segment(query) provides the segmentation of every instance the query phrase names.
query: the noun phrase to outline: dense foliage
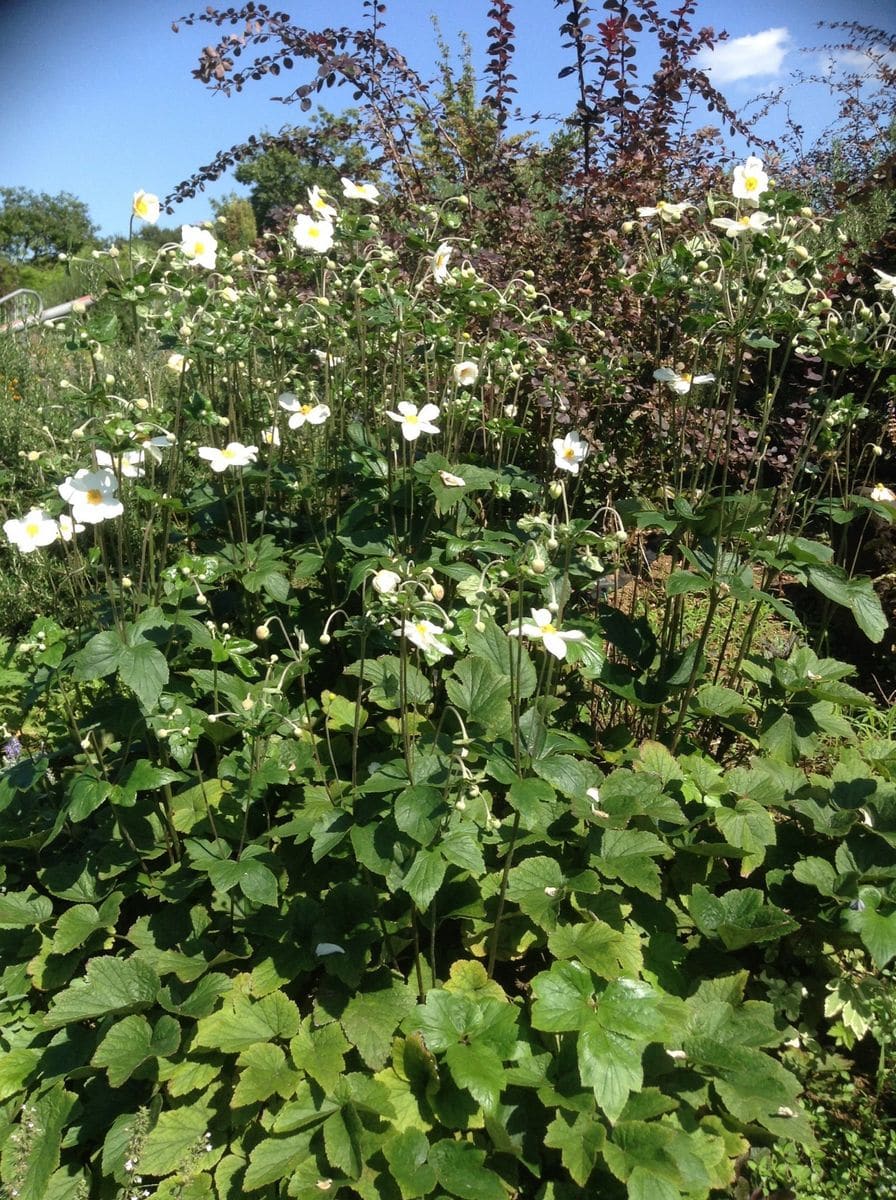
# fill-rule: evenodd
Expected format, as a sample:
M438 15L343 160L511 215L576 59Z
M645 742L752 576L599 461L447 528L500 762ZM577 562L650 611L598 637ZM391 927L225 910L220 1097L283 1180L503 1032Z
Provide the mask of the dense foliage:
M757 157L673 197L632 139L667 136L672 86L701 85L687 65L708 38L642 4L669 57L637 120L625 86L605 114L592 71L610 73L639 17L615 4L598 48L576 3L563 23L582 81L580 106L564 139L531 152L508 131L512 24L507 3L496 3L484 106L444 74L438 103L420 90L388 128L396 158L373 177L304 178L292 212L252 248L191 225L154 251L134 238L102 257L108 280L98 306L0 345L6 537L0 717L7 727L0 784L0 1181L16 1200L307 1198L531 1200L698 1200L792 1186L800 1197L846 1200L873 1152L886 1187L896 916L896 737L856 669L832 648L844 629L890 652L892 635L874 583L854 569L864 546L888 535L896 500L881 472L896 280L881 267L835 292L844 247L839 224L772 180ZM270 68L294 54L368 53L357 88L376 115L403 69L379 37L379 6L370 5L373 28L356 40L291 38ZM286 35L280 15L245 11L246 40ZM133 226L159 219L156 196L136 193ZM477 178L462 173L490 136L498 150ZM233 66L208 47L202 71L221 80ZM588 226L615 231L599 248L584 236ZM412 134L423 119L453 141ZM829 1115L846 1105L860 1132Z

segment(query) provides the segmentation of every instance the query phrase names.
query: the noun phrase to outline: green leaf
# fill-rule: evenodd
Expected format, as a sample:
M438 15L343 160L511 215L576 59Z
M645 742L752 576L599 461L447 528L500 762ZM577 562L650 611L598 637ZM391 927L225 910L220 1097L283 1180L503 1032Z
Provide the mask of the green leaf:
M243 1184L244 1191L253 1191L266 1186L290 1175L309 1156L314 1157L310 1148L311 1139L315 1131L311 1130L281 1138L268 1136L263 1138L251 1153Z
M323 1125L324 1144L328 1163L335 1169L352 1178L360 1176L363 1163L361 1140L363 1132L359 1118L352 1105L348 1104L327 1118Z
M637 936L634 940L627 934L619 931L599 920L595 920L586 924L560 926L548 936L548 947L552 954L559 960L576 959L604 979L611 980L624 973L638 970L640 966L640 956Z
M112 1026L98 1046L91 1061L92 1065L107 1068L110 1087L118 1088L145 1062L154 1058L166 1058L177 1050L180 1043L180 1028L178 1022L171 1016L161 1016L153 1029L144 1016L130 1015Z
M84 978L75 982L55 997L50 1009L43 1019L44 1028L57 1028L74 1021L89 1020L105 1015L134 1013L148 1008L155 1003L159 993L159 980L152 968L136 958L124 959L106 957L89 960Z
M211 1111L203 1106L186 1106L161 1113L155 1126L148 1134L141 1150L136 1170L136 1174L160 1176L167 1175L184 1165L191 1152L202 1146Z
M476 629L476 614L472 610L462 614L458 622L464 630L470 654L487 661L503 676L516 681L516 691L520 699L526 699L534 693L537 682L537 673L530 657L519 638L511 638L490 618L483 618L484 629Z
M249 1047L240 1054L236 1064L241 1068L240 1077L232 1096L231 1106L236 1108L257 1102L263 1102L276 1094L286 1099L293 1095L301 1078L298 1072L288 1065L285 1054L279 1046L271 1043L259 1043Z
M332 1093L345 1068L344 1056L351 1047L339 1024L335 1022L319 1027L315 1027L312 1016L308 1016L303 1021L300 1030L290 1043L290 1052L296 1067L303 1070L323 1088L326 1093Z
M445 682L448 697L468 720L494 732L503 732L509 730L510 718L510 677L487 659L468 655L455 666Z
M41 1051L31 1048L18 1047L5 1050L0 1057L0 1103L4 1102L23 1090L25 1082L35 1069L41 1058Z
M21 1180L16 1180L17 1200L46 1200L49 1179L59 1164L63 1130L69 1115L76 1102L75 1096L65 1091L62 1084L58 1083L35 1102L28 1105L28 1118L34 1125L34 1133Z
M560 792L571 799L579 799L585 797L587 790L597 786L601 781L601 774L595 766L566 754L556 754L533 762L533 768L537 775L550 783Z
M400 1189L403 1200L416 1200L432 1191L437 1184L435 1170L426 1162L429 1151L429 1143L425 1134L417 1128L408 1128L385 1142L383 1152L391 1170L392 1176Z
M882 640L888 627L888 622L871 580L864 578L850 579L841 568L830 564L810 565L806 568L810 583L823 595L834 602L850 609L858 625L871 641L877 643Z
M630 829L622 830L606 829L603 834L600 856L593 858L593 865L605 876L615 878L657 899L661 896L659 868L652 857L669 854L667 846L659 837L647 831Z
M641 1050L628 1038L604 1028L595 1020L591 1020L582 1028L578 1038L577 1049L580 1076L583 1084L593 1089L596 1101L611 1122L615 1122L621 1113L630 1093L639 1090L642 1085Z
M399 886L409 893L420 911L425 911L438 891L444 879L446 868L445 861L437 850L420 849L415 855L413 863Z
M565 882L559 864L553 859L535 855L510 870L508 877L507 899L518 905L521 911L543 928L550 930L556 926L558 898Z
M469 872L478 877L482 877L487 872L478 834L478 828L470 821L455 826L444 833L439 844L439 850L447 862Z
M447 1047L445 1056L451 1075L458 1087L467 1090L486 1113L493 1113L498 1107L501 1092L505 1082L505 1070L497 1053L489 1047L480 1043L471 1044L455 1043Z
M539 974L532 981L532 991L536 998L532 1006L532 1023L535 1028L547 1032L561 1032L582 1029L593 1015L593 982L589 971L577 962L553 963L550 971Z
M242 859L240 865L246 867L239 881L240 889L247 898L253 902L277 908L278 902L278 886L276 877L270 869L256 859Z
M752 888L730 891L719 896L714 895L699 883L694 888L688 900L688 908L701 933L720 938L728 950L738 950L749 944L779 940L800 926L782 910L772 905L765 905L762 891Z
M73 678L80 680L93 680L107 676L118 669L120 659L126 645L117 631L109 630L94 635L87 643L73 658Z
M861 902L866 906L858 911L853 910L848 913L850 927L857 931L877 967L883 969L896 954L896 910L885 917L877 911L877 903L871 889L863 888L860 892Z
M120 653L118 665L119 675L122 681L134 691L144 709L149 712L153 711L160 695L169 678L169 669L164 655L150 642L141 640L124 648Z
M559 1112L548 1127L544 1143L550 1148L561 1150L561 1162L577 1185L584 1187L597 1161L606 1139L604 1127L593 1113L582 1112L576 1113Z
M22 892L0 892L0 927L24 927L38 925L50 919L53 914L53 904L49 898L29 889Z
M81 946L97 931L114 927L121 899L121 893L115 893L118 902L110 907L103 916L92 904L78 904L65 911L58 919L53 937L53 953L64 955Z
M421 784L404 789L396 798L394 813L396 826L421 846L426 846L433 840L441 822L447 812L447 806L441 789Z
M276 1038L289 1039L297 1033L301 1023L297 1006L280 991L275 991L256 1002L238 993L227 996L221 1009L198 1022L194 1045L229 1053L236 1053L260 1042L269 1042Z
M94 775L88 770L77 776L69 789L68 817L75 823L82 821L104 803L112 791L112 786L109 782Z
M415 1008L413 992L406 984L391 980L389 986L356 995L349 1002L340 1018L345 1035L356 1048L366 1064L374 1071L382 1069L389 1057L393 1037L402 1021Z
M522 828L530 832L545 833L548 827L561 814L553 786L544 779L537 778L515 779L509 789L507 797L509 804L520 816Z
M438 1183L450 1194L464 1200L506 1200L506 1193L497 1174L485 1167L486 1154L468 1142L460 1142L446 1139L435 1143L430 1149L428 1159L430 1166L434 1169Z

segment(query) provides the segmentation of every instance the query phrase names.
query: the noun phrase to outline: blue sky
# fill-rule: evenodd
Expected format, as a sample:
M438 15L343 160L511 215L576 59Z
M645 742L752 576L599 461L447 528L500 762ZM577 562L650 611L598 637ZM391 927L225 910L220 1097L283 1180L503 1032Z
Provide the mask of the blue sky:
M301 70L251 84L238 96L214 95L190 75L202 46L216 40L214 27L202 24L174 35L170 24L191 7L169 7L169 0L6 0L0 52L0 184L56 193L64 189L83 199L106 237L126 231L133 191L142 189L164 195L222 149L265 129L272 131L303 121L298 108L273 102L270 97L290 90L303 80ZM703 0L694 23L727 30L733 40L715 61L715 78L736 108L765 87L786 83L794 68L814 69L817 60L800 48L836 40L836 35L815 29L816 20L857 20L894 29L896 19L879 0L754 0L748 4ZM517 26L515 71L521 107L527 112L563 113L573 104L572 81L557 81L557 72L567 63L556 28L561 15L550 0L516 0L512 13ZM437 14L448 44L456 43L462 30L469 34L478 60L485 48L488 0L392 0L386 11L386 34L425 77L437 59L430 14ZM281 0L296 22L309 27L355 25L363 19L360 0ZM162 219L165 224L200 221L210 215L208 198L241 188L227 178ZM826 111L822 90L804 89L794 97L795 113L812 133L824 126ZM326 106L335 110L351 102L347 88L324 93Z

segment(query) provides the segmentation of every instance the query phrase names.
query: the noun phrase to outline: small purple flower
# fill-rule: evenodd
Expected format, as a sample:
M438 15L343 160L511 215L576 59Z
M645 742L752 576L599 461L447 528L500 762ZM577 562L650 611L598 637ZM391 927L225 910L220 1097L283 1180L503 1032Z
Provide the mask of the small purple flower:
M2 747L2 755L5 765L11 765L17 762L22 753L23 748L20 741L17 737L13 736L6 741Z

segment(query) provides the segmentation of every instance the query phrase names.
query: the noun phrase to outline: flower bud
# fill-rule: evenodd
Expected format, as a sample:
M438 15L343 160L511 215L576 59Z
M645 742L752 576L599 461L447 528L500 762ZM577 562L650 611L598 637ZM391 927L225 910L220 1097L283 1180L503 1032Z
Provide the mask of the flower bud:
M443 586L438 583L434 583L431 588L431 593L434 600L439 604L444 598L445 592Z
M264 624L260 624L255 631L255 636L257 640L262 641L266 640L271 636L269 628Z

